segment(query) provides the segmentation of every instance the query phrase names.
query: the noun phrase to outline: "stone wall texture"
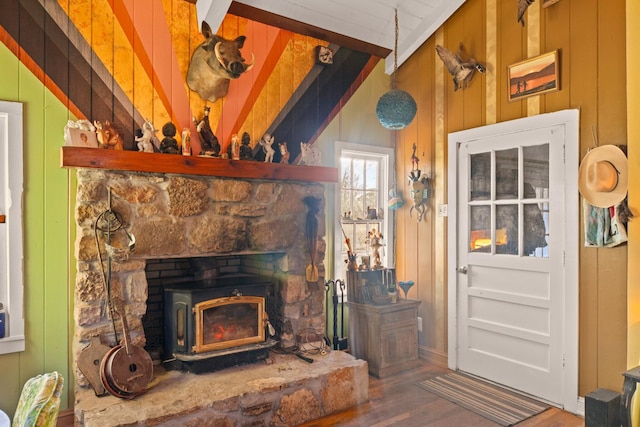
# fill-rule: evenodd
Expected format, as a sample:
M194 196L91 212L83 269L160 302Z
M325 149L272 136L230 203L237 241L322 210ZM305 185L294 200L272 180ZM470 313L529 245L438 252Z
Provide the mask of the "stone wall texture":
M324 297L324 188L323 184L276 181L246 180L80 169L78 173L78 187L75 214L78 229L76 245L77 270L75 294L75 318L74 361L92 336L99 335L105 345L116 345L114 329L121 335L120 322L116 314L112 322L107 296L123 300L133 342L145 346L145 336L141 320L147 309L148 288L145 273L146 260L152 259L281 252L285 254L274 268L273 276L280 282L284 326L277 337L284 346L292 346L299 331L324 329L323 301ZM322 200L318 217L320 242L317 258L319 281L312 283L305 281L305 270L310 261L310 253L305 236L306 206L302 201L308 195ZM106 242L114 249L116 259L107 263ZM127 234L135 237L135 250L125 259L130 238ZM87 387L88 383L76 368L76 378L79 386ZM308 397L302 392L297 398L304 399ZM122 222L123 228L117 229L118 221Z

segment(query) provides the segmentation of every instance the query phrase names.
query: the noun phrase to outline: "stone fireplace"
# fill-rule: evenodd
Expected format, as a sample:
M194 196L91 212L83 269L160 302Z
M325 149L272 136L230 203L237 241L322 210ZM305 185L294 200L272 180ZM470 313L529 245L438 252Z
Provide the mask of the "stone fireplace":
M227 381L242 381L249 368L259 370L236 397L207 392L192 401L192 406L168 405L167 401L197 388L193 382L200 381L206 390L222 377L222 373L198 375L173 371L165 374L162 363L166 356L157 340L164 326L149 320L155 316L152 306L162 304L160 294L165 285L188 276L210 279L241 273L267 277L272 285L276 314L274 339L284 348L295 346L302 333L324 334L324 212L319 213L318 283L306 282L305 269L309 262L309 251L304 233L307 210L302 198L309 196L319 198L324 206L324 186L319 183L129 172L98 169L79 169L75 215L77 224L74 358L75 362L89 341L98 336L102 344L113 347L117 342L115 331L121 331L110 318L106 294L122 297L133 344L146 347L154 362L154 378L149 391L130 402L110 396L96 398L88 381L75 364L76 416L79 425L104 425L106 415L131 413L134 418L144 413L147 421L126 425L175 425L176 420L215 419L214 425L232 425L236 422L258 425L289 425L285 413L297 414L296 421L306 421L367 401L368 377L366 363L341 352L335 352L306 366L292 368L289 364L305 363L293 357L274 356L271 367L260 361L253 366L229 368L223 373ZM127 260L105 262L105 233L96 229L96 218L109 209L119 214L126 230L135 238L135 249ZM128 237L124 231L110 233L110 246L125 248ZM216 259L217 268L195 272L192 265L202 259ZM285 370L297 372L309 371L310 366L319 371L309 379L276 374ZM296 411L301 399L315 410L303 416ZM257 405L238 404L240 396L251 396L254 401L265 401ZM265 375L268 384L255 387L256 375ZM169 383L167 395L161 398L156 395ZM123 425L132 421L127 419L109 425ZM279 385L273 388L275 376Z

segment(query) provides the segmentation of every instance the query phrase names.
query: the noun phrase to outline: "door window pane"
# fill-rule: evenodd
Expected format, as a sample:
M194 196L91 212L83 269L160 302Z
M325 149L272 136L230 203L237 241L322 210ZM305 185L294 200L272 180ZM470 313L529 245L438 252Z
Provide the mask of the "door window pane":
M548 258L548 246L547 242L548 230L548 203L533 204L524 204L524 239L523 256L543 257Z
M470 200L473 201L489 200L491 195L491 153L488 152L484 153L474 154L470 156Z
M549 183L549 144L543 144L543 145L523 147L523 154L524 176L524 190L523 198L527 199L534 198L541 198L548 197Z
M496 253L501 254L518 255L518 244L519 240L518 233L518 205L515 204L511 205L500 205L496 206Z
M471 222L469 239L470 245L470 251L475 252L491 252L491 210L490 206L470 206L470 222Z
M512 149L496 151L496 200L514 199L518 198L518 185L519 180L518 173L518 151L517 147Z

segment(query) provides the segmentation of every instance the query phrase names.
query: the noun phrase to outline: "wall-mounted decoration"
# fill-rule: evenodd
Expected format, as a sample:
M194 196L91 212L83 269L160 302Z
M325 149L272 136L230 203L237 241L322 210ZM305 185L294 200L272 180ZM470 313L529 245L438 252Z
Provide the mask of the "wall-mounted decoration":
M324 65L328 65L333 64L333 57L334 53L332 49L326 46L318 45L315 50L316 59L315 59L317 64Z
M560 90L559 69L559 52L556 50L536 57L527 59L518 63L508 66L507 78L508 86L508 98L510 102L531 96Z
M524 19L524 14L525 14L528 8L535 0L517 0L518 2L518 22L522 23L523 28L525 25Z
M240 51L247 37L240 36L231 41L214 34L208 24L202 21L202 33L206 40L195 49L190 62L187 77L187 83L190 88L195 91L204 99L213 102L227 95L231 79L236 79L253 67L254 63L253 53L250 62L246 62Z
M474 57L470 57L466 60L462 60L462 53L464 49L463 44L460 42L458 51L455 55L448 49L440 45L436 45L436 51L438 55L443 62L447 70L453 77L454 87L454 91L457 91L460 87L465 88L469 85L476 71L484 73L486 69L482 64L478 63Z

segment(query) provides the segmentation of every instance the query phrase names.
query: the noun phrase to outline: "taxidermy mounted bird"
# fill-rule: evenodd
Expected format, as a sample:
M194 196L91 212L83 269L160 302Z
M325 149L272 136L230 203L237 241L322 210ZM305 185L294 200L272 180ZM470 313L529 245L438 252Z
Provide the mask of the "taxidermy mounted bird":
M535 0L518 0L518 22L522 22L521 23L524 28L525 24L523 17L526 12L528 8Z
M437 53L443 62L448 71L453 77L454 87L454 91L457 91L460 87L464 88L467 87L476 71L483 73L486 71L484 65L478 63L476 59L472 57L465 61L463 61L460 55L463 49L462 43L460 43L458 53L454 54L446 48L436 44L436 49Z

